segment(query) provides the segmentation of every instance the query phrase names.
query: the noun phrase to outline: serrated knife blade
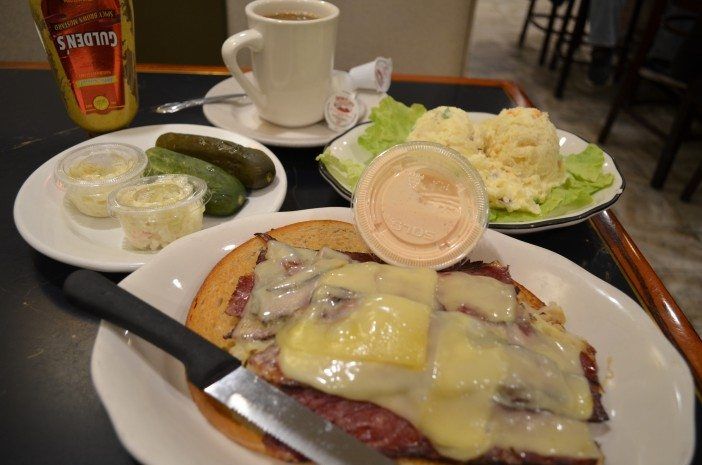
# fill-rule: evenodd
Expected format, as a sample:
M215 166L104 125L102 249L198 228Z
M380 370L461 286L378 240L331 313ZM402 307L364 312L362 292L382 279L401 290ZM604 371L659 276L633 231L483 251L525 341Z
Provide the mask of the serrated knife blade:
M244 368L239 368L204 389L207 393L281 441L317 463L325 465L345 465L349 464L368 465L393 465L393 461L359 441L281 391Z
M293 449L320 465L394 465L393 461L343 431L299 402L243 367L238 360L173 319L119 287L100 274L86 270L78 270L69 275L64 284L64 292L71 302L78 307L128 330L157 346L178 359L184 364L190 382Z

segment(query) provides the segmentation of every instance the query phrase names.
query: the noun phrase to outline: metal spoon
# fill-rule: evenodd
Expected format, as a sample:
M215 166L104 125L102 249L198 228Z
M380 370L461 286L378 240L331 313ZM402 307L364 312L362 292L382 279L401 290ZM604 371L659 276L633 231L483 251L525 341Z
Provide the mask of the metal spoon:
M228 94L216 96L193 99L180 102L171 102L160 105L154 108L154 112L165 114L178 112L183 109L226 100L234 98L239 98L239 103L244 104L250 104L251 102L247 95L244 93L237 93L235 94Z

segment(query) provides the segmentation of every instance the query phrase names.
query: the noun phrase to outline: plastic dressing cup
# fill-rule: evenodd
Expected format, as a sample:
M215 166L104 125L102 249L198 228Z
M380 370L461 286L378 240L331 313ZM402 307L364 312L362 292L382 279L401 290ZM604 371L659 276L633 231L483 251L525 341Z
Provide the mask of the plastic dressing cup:
M147 156L141 149L127 144L109 143L86 145L70 151L58 161L54 173L55 180L58 186L66 191L66 196L79 211L86 215L96 217L105 217L109 216L107 205L108 195L113 191L126 183L142 176L148 162Z
M209 199L207 186L204 180L193 176L177 174L169 174L142 178L125 185L109 195L109 212L120 221L126 240L131 247L142 250L156 250L183 236L201 230L203 222L204 205Z
M462 260L474 248L486 229L489 209L485 187L479 174L467 160L457 152L442 145L426 142L410 142L394 146L377 156L363 172L355 189L352 204L356 227L361 237L378 257L390 264L410 267L445 268Z

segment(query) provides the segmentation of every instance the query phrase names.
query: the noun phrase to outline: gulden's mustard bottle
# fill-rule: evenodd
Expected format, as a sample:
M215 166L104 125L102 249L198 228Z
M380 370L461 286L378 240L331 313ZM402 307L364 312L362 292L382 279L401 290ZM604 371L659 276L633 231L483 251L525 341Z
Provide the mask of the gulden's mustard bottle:
M138 99L135 64L134 26L131 0L29 0L33 16L68 113L74 122L91 133L104 133L125 127L133 120L138 108Z

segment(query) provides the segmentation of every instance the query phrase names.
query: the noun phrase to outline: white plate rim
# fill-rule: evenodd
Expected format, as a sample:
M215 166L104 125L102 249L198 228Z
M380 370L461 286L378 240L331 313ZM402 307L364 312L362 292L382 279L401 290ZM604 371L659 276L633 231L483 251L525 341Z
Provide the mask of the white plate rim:
M602 190L610 195L586 209L580 209L574 214L565 214L557 217L527 222L519 222L489 223L489 227L494 230L511 234L525 234L574 225L584 221L616 203L626 187L626 181L615 159L603 151L605 162L612 166L615 178L612 185ZM321 176L329 183L338 194L347 200L351 201L353 194L328 171L323 163L319 160L318 165ZM348 138L348 134L372 123L368 122L362 122L349 129L332 140L324 147L323 152L327 150L336 143L347 142ZM568 131L558 129L559 133L575 140L587 143L585 139ZM483 112L468 112L470 116L481 118L496 116L495 114ZM350 144L356 141L348 141Z
M158 254L143 254L143 261L134 261L113 263L75 256L57 249L48 244L30 228L25 220L26 211L22 209L22 202L35 178L42 175L49 167L53 167L62 156L69 151L81 146L95 143L97 139L93 138L74 145L63 150L43 163L31 173L23 183L16 195L13 207L13 219L20 236L33 248L44 255L63 263L96 271L111 272L132 272L153 259ZM263 151L269 156L275 165L278 184L275 189L276 194L270 203L270 212L276 212L282 207L287 191L287 178L285 170L281 162L271 150L253 139L229 130L212 126L182 123L167 123L154 125L136 126L105 134L97 137L108 137L117 133L123 134L132 130L141 130L153 128L163 128L163 132L168 132L169 128L180 128L179 131L186 131L190 128L204 128L217 132L228 133L237 137L246 144ZM230 218L221 220L224 222L236 220L236 215ZM49 171L53 173L53 168Z
M567 259L551 251L519 241L497 232L488 230L485 235L492 240L542 257L542 261L552 263L555 268L564 268L591 287L593 292L601 292L607 299L618 302L632 320L631 327L639 331L646 341L662 353L661 357L675 373L676 385L683 391L675 390L685 420L687 437L680 439L682 446L675 450L680 460L669 465L682 465L690 463L694 449L694 386L689 368L677 351L639 305L624 293L586 271ZM174 456L163 453L163 447L155 449L148 438L129 428L140 424L138 416L145 414L137 409L136 418L128 418L130 414L121 403L125 401L126 392L115 392L115 382L128 383L140 377L136 376L129 380L119 380L113 368L103 365L111 359L115 362L123 362L126 353L138 358L142 355L133 347L132 342L140 339L125 334L123 330L103 322L100 327L92 354L91 373L97 391L121 441L133 455L145 464L156 465L188 462L184 461L172 462ZM341 207L329 207L319 209L265 214L249 217L244 221L257 222L261 229L265 229L308 219L323 218L349 220L351 216L350 209ZM148 301L153 298L155 290L148 288L148 279L142 284L142 277L158 271L158 260L154 260L124 279L119 285L125 289ZM165 260L175 258L194 243L205 244L207 235L217 235L216 231L234 226L230 224L223 224L190 236L169 249L160 259ZM253 463L248 459L259 458L255 463L268 464L283 463L258 455L254 455L220 435L214 428L210 427L212 433L230 445L239 455L231 458L231 463ZM193 404L191 414L200 415ZM242 243L246 238L230 239ZM205 421L201 414L195 421ZM166 312L175 312L170 305ZM222 254L232 249L224 247ZM603 371L602 360L598 360ZM214 263L220 258L214 257Z

